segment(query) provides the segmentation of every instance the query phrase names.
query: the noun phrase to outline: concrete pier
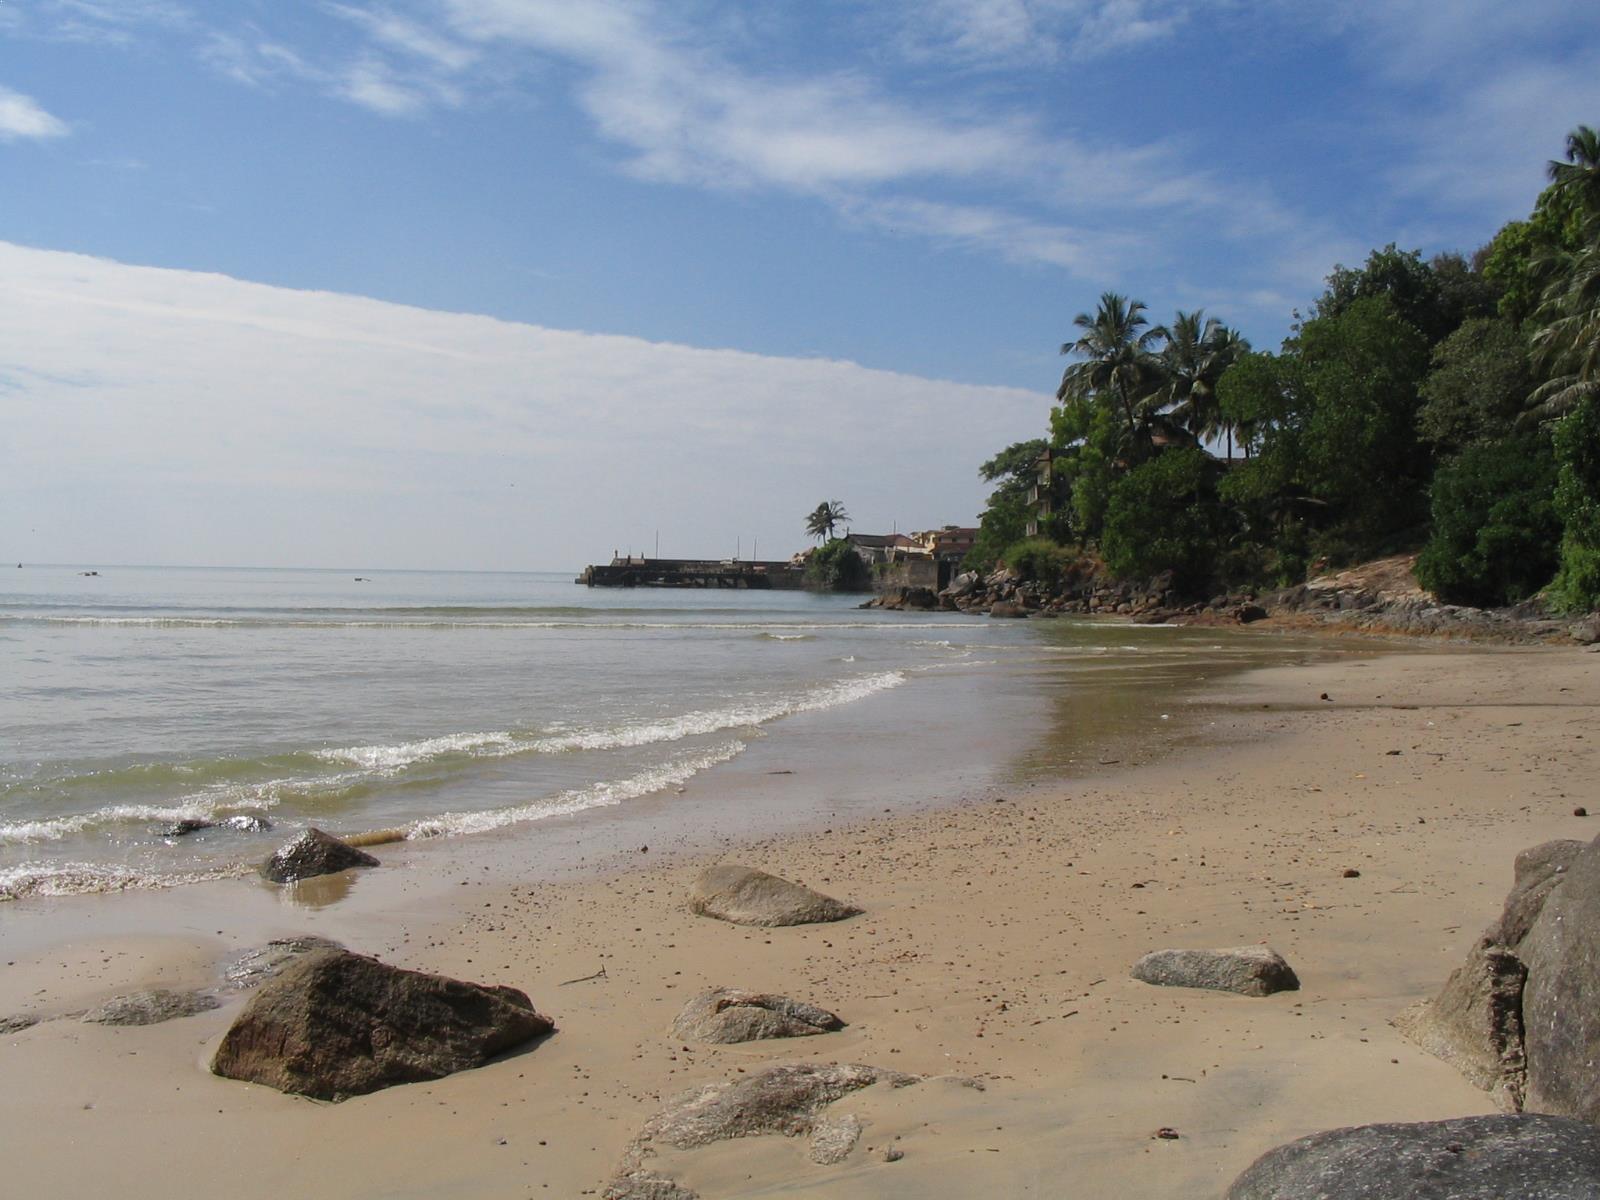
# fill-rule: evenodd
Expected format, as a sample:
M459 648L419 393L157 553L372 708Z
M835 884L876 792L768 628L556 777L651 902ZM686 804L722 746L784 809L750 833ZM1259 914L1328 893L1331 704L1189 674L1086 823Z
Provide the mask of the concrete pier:
M574 582L591 587L642 587L762 589L797 589L804 586L804 568L787 561L695 560L618 557L608 564L587 566Z

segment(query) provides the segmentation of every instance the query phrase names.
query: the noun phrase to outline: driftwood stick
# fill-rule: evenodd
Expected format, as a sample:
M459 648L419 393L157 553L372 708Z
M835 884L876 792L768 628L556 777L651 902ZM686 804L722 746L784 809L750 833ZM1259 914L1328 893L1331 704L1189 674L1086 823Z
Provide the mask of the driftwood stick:
M596 973L582 977L561 982L558 986L565 986L567 985L607 978L606 968L603 966Z

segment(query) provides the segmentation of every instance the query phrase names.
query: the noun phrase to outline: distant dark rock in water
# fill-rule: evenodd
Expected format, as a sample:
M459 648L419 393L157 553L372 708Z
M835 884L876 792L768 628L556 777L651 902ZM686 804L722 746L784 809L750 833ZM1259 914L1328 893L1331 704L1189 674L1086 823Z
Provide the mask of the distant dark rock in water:
M1027 609L1020 604L1009 601L996 601L989 607L989 617L994 618L1022 618L1028 615Z
M278 975L305 955L316 951L345 949L339 943L323 937L308 934L273 940L260 947L249 950L240 955L225 968L224 977L229 987L238 990L246 990L257 986Z
M1514 883L1499 918L1481 936L1435 998L1406 1010L1393 1023L1421 1046L1457 1067L1472 1083L1489 1091L1502 1108L1552 1113L1600 1124L1600 1026L1592 1018L1600 1003L1600 841L1559 840L1532 847L1516 857Z
M271 830L274 826L272 821L264 816L253 814L240 814L225 819L217 824L223 827L240 832L262 832Z
M181 992L164 989L151 989L114 998L84 1014L82 1020L93 1023L121 1026L137 1026L155 1024L219 1008L220 1003L213 995L198 991Z
M689 1000L674 1022L672 1032L676 1038L716 1044L731 1044L766 1039L816 1035L844 1028L844 1022L833 1013L785 996L725 988L715 988Z
M1298 990L1299 981L1294 971L1282 957L1267 947L1255 945L1232 948L1207 950L1168 949L1147 954L1136 963L1131 972L1134 978L1155 985L1199 988L1234 992L1241 995L1259 997L1286 990Z
M835 921L858 915L861 909L805 887L755 869L734 864L724 864L705 869L692 885L688 906L693 913L739 924L772 927Z
M376 858L315 828L310 828L275 852L260 868L261 874L274 882L285 883L341 871L355 867L371 867L380 865Z
M206 829L215 828L215 823L211 821L197 818L185 818L156 829L152 831L154 836L164 838L171 838L182 837Z
M348 951L327 949L308 953L258 989L223 1038L210 1067L217 1074L323 1100L341 1100L397 1084L430 1080L482 1065L495 1056L554 1030L554 1022L536 1012L525 993L510 987L480 985L397 968Z
M1281 1146L1265 1154L1233 1182L1224 1200L1309 1200L1313 1197L1362 1200L1596 1200L1600 1195L1600 1129L1576 1120L1540 1115L1490 1115L1411 1124L1379 1124L1325 1131Z

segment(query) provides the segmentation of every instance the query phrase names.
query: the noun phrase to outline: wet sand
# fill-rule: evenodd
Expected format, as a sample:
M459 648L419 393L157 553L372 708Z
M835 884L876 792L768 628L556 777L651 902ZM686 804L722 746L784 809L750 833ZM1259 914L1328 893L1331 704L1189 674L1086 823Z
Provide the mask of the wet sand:
M797 1140L757 1137L658 1160L701 1196L1211 1196L1271 1145L1331 1125L1489 1112L1488 1098L1394 1032L1388 1018L1438 986L1499 907L1517 849L1554 837L1592 837L1575 804L1600 812L1600 657L1573 650L1468 650L1259 670L1221 683L1194 732L1153 765L1108 762L1071 781L978 785L954 807L871 816L857 803L827 829L727 842L710 856L655 846L595 878L508 882L499 850L452 854L449 867L363 877L360 906L287 907L270 890L229 881L163 897L119 897L119 916L59 940L8 937L0 977L0 1012L66 1013L135 986L203 986L248 937L310 928L402 965L524 988L560 1031L532 1050L451 1078L326 1106L210 1076L203 1065L239 1005L146 1028L107 1028L59 1018L0 1038L0 1148L15 1195L279 1195L326 1189L353 1196L574 1196L597 1193L638 1126L675 1090L781 1060L858 1061L917 1073L978 1075L986 1090L917 1087L840 1102L868 1122L860 1146L842 1165L814 1166ZM840 924L764 932L689 916L682 896L703 859L748 862L859 903L867 914ZM685 1047L664 1032L680 1005L716 983L783 992L837 1011L850 1027L823 1037L731 1047ZM1128 966L1148 949L1264 942L1283 953L1300 973L1302 990L1263 999L1149 987L1128 978ZM807 767L794 748L793 765L749 763L747 781L780 795ZM140 905L182 905L185 922L165 914L160 937L140 932ZM875 1152L891 1140L904 1157L884 1163Z

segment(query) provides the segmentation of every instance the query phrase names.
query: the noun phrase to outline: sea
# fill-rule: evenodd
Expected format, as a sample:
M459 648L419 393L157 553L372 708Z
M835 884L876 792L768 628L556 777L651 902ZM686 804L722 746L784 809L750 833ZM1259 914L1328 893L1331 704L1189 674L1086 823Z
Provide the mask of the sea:
M1207 631L1089 619L1019 620L860 608L861 597L790 591L605 589L577 586L572 574L25 565L0 572L0 901L160 889L247 873L274 848L310 825L345 835L384 830L407 842L445 844L512 836L538 842L635 807L670 825L675 811L713 835L965 798L1137 753L1176 719L1194 722L1184 697L1230 671L1315 650ZM722 779L717 805L689 802Z

